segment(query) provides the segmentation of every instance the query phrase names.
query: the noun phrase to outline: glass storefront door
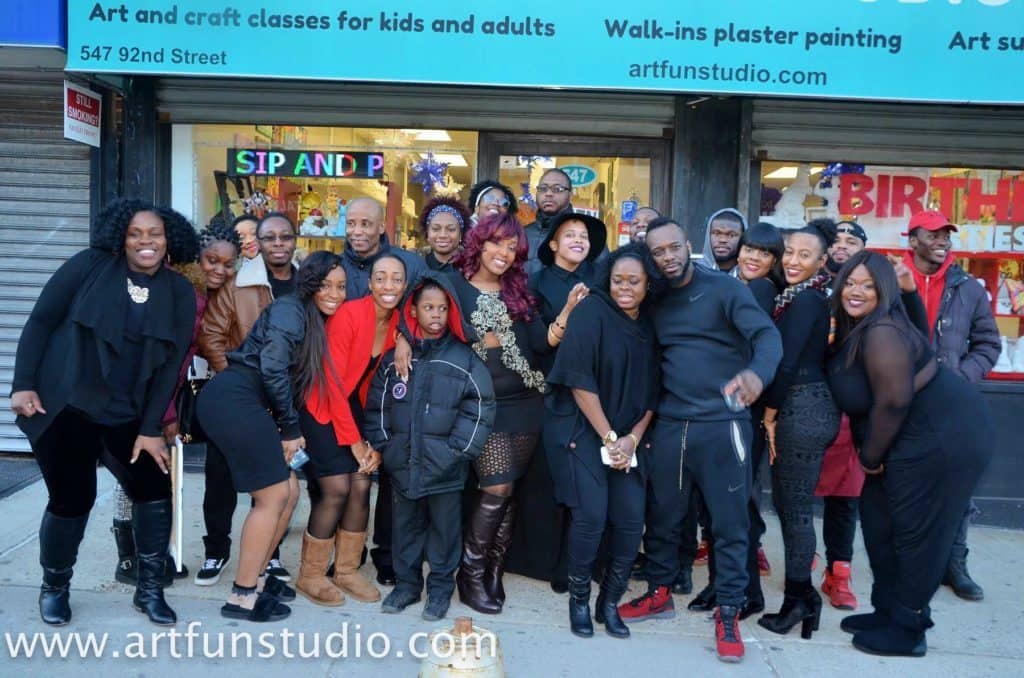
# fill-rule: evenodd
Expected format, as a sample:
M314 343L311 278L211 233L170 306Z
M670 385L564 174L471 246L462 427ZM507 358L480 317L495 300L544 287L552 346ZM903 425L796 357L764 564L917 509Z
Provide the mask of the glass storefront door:
M660 140L573 138L538 135L516 135L480 134L480 177L496 176L500 182L509 186L520 200L520 221L525 224L533 221L536 209L536 188L543 173L548 169L556 167L568 173L573 183L572 204L577 211L585 212L603 220L608 228L608 246L611 250L628 241L628 223L632 212L640 207L651 206L665 213L668 207L668 153L667 142Z

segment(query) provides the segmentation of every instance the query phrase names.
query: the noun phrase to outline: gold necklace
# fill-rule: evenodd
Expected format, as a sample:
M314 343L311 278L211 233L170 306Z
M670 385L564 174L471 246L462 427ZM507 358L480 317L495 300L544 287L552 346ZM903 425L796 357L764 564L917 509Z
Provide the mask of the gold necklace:
M138 304L147 303L149 296L149 288L135 285L130 278L127 278L127 288L129 296L132 302Z

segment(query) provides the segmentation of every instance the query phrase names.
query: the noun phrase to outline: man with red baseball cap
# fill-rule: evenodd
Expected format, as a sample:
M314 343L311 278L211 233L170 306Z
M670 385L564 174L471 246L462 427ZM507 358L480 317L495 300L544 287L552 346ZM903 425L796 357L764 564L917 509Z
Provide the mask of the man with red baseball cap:
M984 286L953 262L951 234L959 230L939 210L924 210L913 215L908 223L909 249L903 260L913 274L917 288L926 309L930 342L939 363L973 383L979 383L993 367L1001 352L1000 336ZM954 542L944 583L951 586L958 597L970 600L981 600L984 594L982 588L971 579L966 567L967 548L966 535L970 516L977 510L972 501L966 512Z

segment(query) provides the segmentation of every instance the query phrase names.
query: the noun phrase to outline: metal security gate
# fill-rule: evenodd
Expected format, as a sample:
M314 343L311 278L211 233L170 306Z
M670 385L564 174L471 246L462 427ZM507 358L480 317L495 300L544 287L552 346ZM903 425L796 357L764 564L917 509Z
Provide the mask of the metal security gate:
M0 71L0 452L30 452L28 443L14 424L9 397L18 337L42 287L57 268L69 257L87 245L90 210L90 149L85 144L63 140L63 74L59 72L24 71Z

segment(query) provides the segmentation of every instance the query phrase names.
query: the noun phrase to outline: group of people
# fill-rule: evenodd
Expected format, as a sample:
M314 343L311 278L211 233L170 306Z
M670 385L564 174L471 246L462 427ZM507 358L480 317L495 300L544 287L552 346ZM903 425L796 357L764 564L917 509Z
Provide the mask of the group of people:
M579 637L593 637L595 620L612 637L629 637L629 622L674 616L673 591L686 593L698 521L708 535L710 584L688 607L714 612L717 655L730 663L745 655L738 621L765 609L757 559L764 528L759 506L762 459L767 455L785 551L785 588L782 608L757 620L768 631L814 633L823 604L810 579L816 548L814 494L826 495L824 592L837 608L855 609L849 578L858 503L872 574L872 612L843 619L855 647L874 654L924 655L930 599L944 578L966 597L981 597L966 571L965 521L972 491L992 451L992 426L976 382L993 366L1000 345L981 289L951 261L949 221L933 210L912 217L908 257L894 260L865 250L867 235L858 223L821 221L783 230L724 209L709 217L703 258L694 258L685 226L647 207L635 212L628 244L609 251L603 222L573 209L571 177L551 168L536 186L537 219L523 227L514 193L495 180L475 184L466 205L445 196L426 203L419 224L428 249L423 256L390 245L381 204L364 197L349 202L344 253L312 252L295 267L296 225L282 212L195 231L183 216L165 208L123 199L96 216L89 248L62 265L39 296L19 344L11 403L38 459L50 496L40 529L41 615L48 624L68 624L71 573L96 491L94 466L100 461L114 473L125 495L115 517L120 579L136 583L135 606L157 624L176 623L164 596L171 511L167 442L179 432L174 396L195 353L216 373L197 395L197 419L206 443L205 558L194 583L216 584L229 561L236 492L252 495L224 617L260 622L285 619L297 593L322 606L381 601L383 612L398 613L425 597L423 619L444 619L454 594L478 613L499 614L506 602L505 571L543 579L568 596L569 628ZM311 506L293 589L279 553L300 494L296 468L305 478ZM373 479L378 480L371 557L377 584L363 575ZM639 559L649 592L622 602ZM178 272L199 263L193 286ZM591 613L592 581L601 584Z

